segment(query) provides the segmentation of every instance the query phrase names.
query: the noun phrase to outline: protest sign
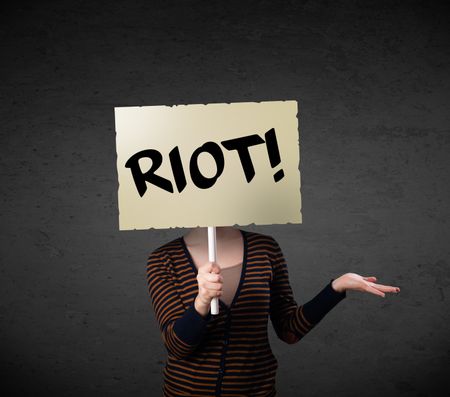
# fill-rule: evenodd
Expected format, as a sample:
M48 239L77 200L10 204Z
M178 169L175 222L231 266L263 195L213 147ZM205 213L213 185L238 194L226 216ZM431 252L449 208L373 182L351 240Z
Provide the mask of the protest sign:
M296 101L269 101L263 102L222 103L166 106L115 107L116 139L118 180L119 230L126 230L157 228L261 224L301 223L301 208L299 158L298 110Z

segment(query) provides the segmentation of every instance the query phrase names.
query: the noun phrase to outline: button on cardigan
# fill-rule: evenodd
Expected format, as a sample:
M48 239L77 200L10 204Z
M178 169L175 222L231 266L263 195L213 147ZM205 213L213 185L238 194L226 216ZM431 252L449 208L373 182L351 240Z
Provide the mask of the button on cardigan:
M203 317L195 310L194 301L198 293L197 270L182 236L158 248L149 255L147 265L147 277L148 287L155 315L168 356L163 372L163 395L167 397L192 396L252 396L271 397L276 395L276 374L278 363L272 352L268 336L268 319L270 319L277 336L283 341L290 344L296 343L310 331L346 294L336 292L329 283L311 301L299 306L294 297L289 281L287 265L279 245L273 237L259 233L240 230L244 239L244 253L239 283L233 299L229 306L219 299L219 314Z

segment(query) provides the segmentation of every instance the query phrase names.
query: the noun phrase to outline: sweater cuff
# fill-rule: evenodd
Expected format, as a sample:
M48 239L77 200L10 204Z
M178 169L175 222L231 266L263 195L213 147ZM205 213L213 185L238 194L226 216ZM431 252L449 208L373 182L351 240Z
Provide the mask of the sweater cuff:
M190 345L196 345L200 343L205 332L208 321L211 317L211 313L209 311L206 317L200 315L195 308L193 303L185 312L182 316L176 320L173 329L175 333L181 340Z
M332 287L333 278L328 285L327 284L323 290L318 293L312 300L303 305L303 313L306 319L312 324L316 324L330 311L343 299L346 297L346 291L340 292L335 291Z

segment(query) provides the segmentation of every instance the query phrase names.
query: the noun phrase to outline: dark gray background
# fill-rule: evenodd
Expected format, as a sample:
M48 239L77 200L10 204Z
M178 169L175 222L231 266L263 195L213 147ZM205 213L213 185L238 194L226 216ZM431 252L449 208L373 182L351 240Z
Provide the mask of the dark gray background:
M2 5L1 20L1 229L0 349L2 388L12 384L19 395L46 393L50 396L113 395L160 396L165 352L146 289L145 270L147 255L159 245L184 233L183 229L118 232L118 220L114 106L253 101L292 99L299 101L300 117L303 224L243 228L273 235L279 242L288 261L292 286L299 304L313 297L330 279L348 271L378 276L380 281L402 287L401 294L384 299L355 292L331 312L315 330L295 346L277 340L270 324L271 345L279 361L277 384L280 396L381 396L444 396L449 374L449 255L448 242L449 60L448 9L429 2L319 1L210 2L206 1L40 2Z

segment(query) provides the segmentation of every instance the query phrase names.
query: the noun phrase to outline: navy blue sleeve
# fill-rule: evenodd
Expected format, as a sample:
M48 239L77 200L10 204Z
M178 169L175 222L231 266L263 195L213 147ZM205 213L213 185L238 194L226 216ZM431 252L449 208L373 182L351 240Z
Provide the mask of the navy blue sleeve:
M190 345L195 345L199 344L203 337L206 331L206 327L208 322L212 316L210 311L205 318L196 310L193 303L185 312L183 315L176 320L173 329L177 336L181 339L186 343Z
M171 274L168 270L169 257L164 251L157 250L149 256L147 267L147 275L148 287L155 313L156 318L159 324L163 341L167 349L168 353L179 359L184 359L194 352L206 331L206 326L211 315L210 313L204 318L196 311L193 304L186 309L175 285Z
M339 292L335 291L332 287L332 279L315 297L303 305L303 313L306 319L312 324L316 324L330 311L342 300L346 297L346 292Z

